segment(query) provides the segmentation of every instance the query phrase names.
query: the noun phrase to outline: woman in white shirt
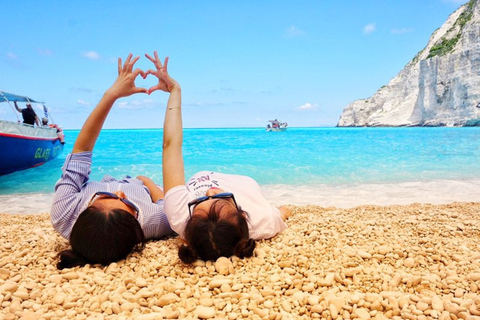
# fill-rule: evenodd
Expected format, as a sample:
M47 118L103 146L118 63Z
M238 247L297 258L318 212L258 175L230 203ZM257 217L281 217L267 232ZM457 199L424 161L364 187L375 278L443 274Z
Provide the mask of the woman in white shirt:
M154 64L157 70L148 70L147 74L154 74L159 80L159 84L150 89L150 93L156 90L170 92L164 123L163 148L163 178L165 197L164 209L171 227L186 243L179 248L179 258L186 263L191 263L198 259L207 260L215 260L221 256L251 257L255 248L255 240L271 238L286 228L285 219L291 214L287 207L277 208L268 203L261 192L260 186L250 177L203 171L196 174L185 183L184 164L182 153L182 145L183 135L181 107L181 87L174 79L170 77L167 70L168 56L162 65L156 51L153 57L146 55Z

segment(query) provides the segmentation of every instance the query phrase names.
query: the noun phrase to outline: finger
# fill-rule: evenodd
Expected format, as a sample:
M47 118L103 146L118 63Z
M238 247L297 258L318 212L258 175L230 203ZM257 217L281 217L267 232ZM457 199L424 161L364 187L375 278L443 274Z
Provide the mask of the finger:
M145 55L151 62L155 63L155 61L150 55L146 53Z
M162 67L161 60L159 59L157 51L155 49L154 54L155 58L158 62L160 68Z
M132 57L132 53L130 53L127 57L127 58L123 67L123 71L127 71L128 65L129 64Z
M134 93L148 93L148 90L146 88L140 87L136 87L134 88L133 89Z
M118 64L118 74L120 74L122 70L122 59L120 58L119 57L117 62Z
M150 69L146 71L145 72L145 77L146 77L150 74L151 74L158 78L157 73L158 72L151 69Z
M135 79L139 74L142 75L143 79L144 78L146 77L144 71L139 68L138 68L134 70L132 74L133 74L134 78Z
M160 85L156 84L158 85L153 86L150 88L149 88L147 92L149 93L147 94L150 94L155 91L160 89Z
M168 74L167 68L169 59L168 55L165 59L163 67L164 67L165 72L167 72Z
M138 62L139 56L135 56L137 57L133 58L133 60L129 62L127 66L127 70L125 71L129 72L132 72L133 67L136 62L137 60Z

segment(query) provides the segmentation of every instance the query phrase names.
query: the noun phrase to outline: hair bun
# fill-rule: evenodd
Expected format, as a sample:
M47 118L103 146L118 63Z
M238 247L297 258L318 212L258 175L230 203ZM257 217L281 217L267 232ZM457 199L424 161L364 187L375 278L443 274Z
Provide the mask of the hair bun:
M196 252L189 246L181 245L178 252L178 255L181 261L187 264L190 264L194 262L198 259L198 256Z
M59 253L60 260L57 264L57 268L59 269L70 268L78 266L83 266L89 262L85 260L85 259L81 257L72 250L68 249L63 251Z
M255 240L250 238L251 239L245 240L241 240L236 246L234 252L234 254L240 258L250 257L254 255L253 254L256 244Z

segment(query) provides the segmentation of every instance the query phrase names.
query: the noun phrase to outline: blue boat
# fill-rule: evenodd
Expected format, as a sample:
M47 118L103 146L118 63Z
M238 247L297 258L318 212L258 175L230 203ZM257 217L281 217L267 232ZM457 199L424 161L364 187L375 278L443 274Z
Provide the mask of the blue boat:
M6 113L2 108L9 106L12 108L16 118L16 121L0 119L0 148L1 152L0 163L0 175L8 174L13 172L27 169L41 165L48 161L54 159L60 155L64 147L64 135L61 128L55 124L48 124L48 120L52 120L44 103L25 97L0 91L0 113L3 119ZM41 104L45 113L45 117L41 117L47 124L40 126L35 126L22 123L19 117L20 113L16 111L15 102L35 104Z

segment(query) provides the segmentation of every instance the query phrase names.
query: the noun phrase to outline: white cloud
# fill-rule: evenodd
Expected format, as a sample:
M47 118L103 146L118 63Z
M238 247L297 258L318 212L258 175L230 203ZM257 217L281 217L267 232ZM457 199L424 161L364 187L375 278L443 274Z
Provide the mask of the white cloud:
M88 52L83 52L82 55L83 56L91 60L98 60L100 59L100 55L95 51L86 51Z
M288 28L285 32L285 37L291 38L294 37L299 37L304 35L304 32L296 26L292 25L292 26Z
M76 101L78 102L77 103L84 106L89 106L92 105L88 102L84 100L80 99Z
M375 23L371 23L364 26L363 30L364 34L370 34L374 32L375 30L376 32L376 27Z
M306 103L296 108L295 110L301 110L299 111L310 110L315 110L319 107L318 106L317 104Z
M117 108L122 109L139 109L152 108L159 105L152 99L146 99L144 100L122 101L115 104Z
M391 33L395 35L399 35L408 33L413 32L414 29L412 28L399 28L401 29L394 28L396 29L392 29Z
M198 107L206 107L217 106L215 107L223 106L226 104L222 102L192 102L190 103L183 103L181 104L185 106Z
M10 64L15 67L23 67L23 64L19 57L14 53L12 52L8 52L6 55L6 61Z
M6 56L7 59L11 61L19 61L19 60L18 56L14 53L12 52L8 52Z
M42 48L38 48L37 51L40 55L45 56L52 56L53 54L53 52L51 50Z

